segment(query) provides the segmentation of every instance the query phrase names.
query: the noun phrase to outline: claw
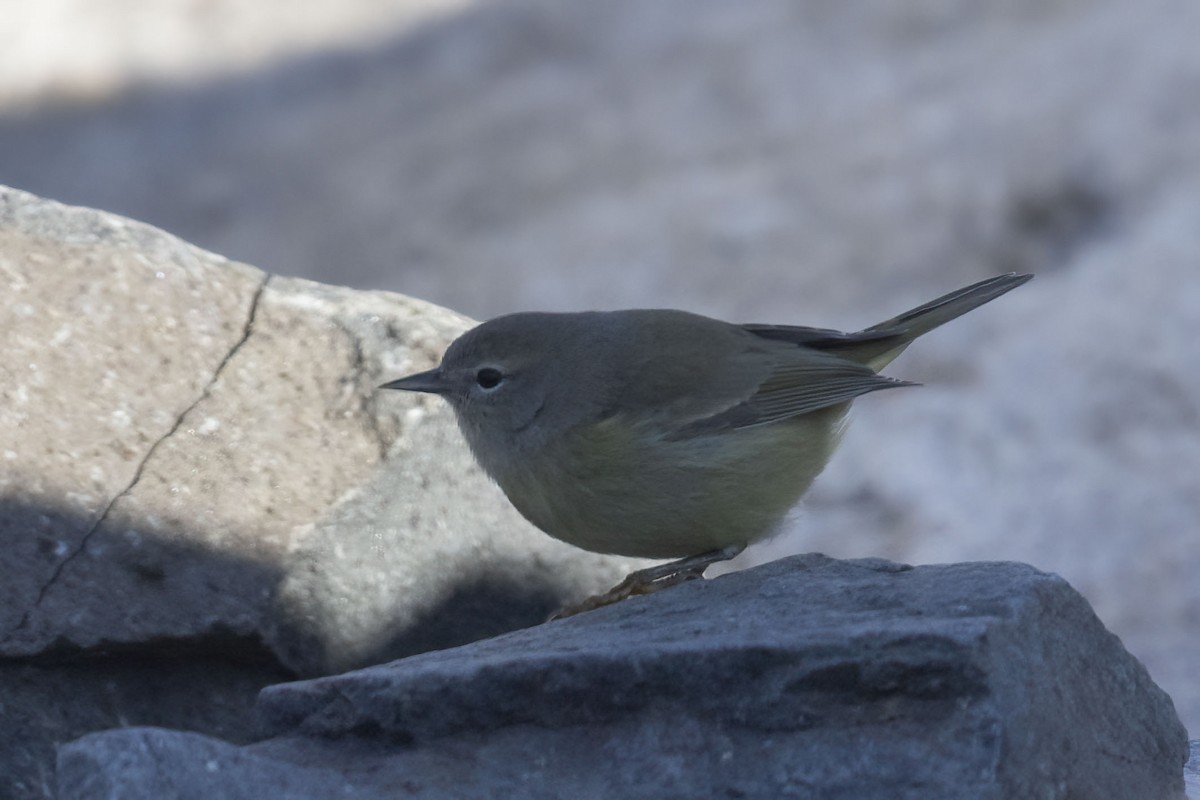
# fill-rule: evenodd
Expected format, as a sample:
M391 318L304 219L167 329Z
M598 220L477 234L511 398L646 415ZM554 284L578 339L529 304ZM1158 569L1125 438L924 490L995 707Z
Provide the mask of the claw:
M649 594L684 582L702 577L705 570L714 563L731 559L741 553L745 545L731 545L720 549L635 571L607 592L590 597L577 604L564 607L550 616L548 621L557 620L619 602L633 596Z

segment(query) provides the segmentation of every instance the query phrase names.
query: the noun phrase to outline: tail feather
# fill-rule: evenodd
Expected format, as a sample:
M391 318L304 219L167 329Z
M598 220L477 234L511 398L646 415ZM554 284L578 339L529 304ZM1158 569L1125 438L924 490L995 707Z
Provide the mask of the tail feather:
M844 333L832 330L789 326L745 325L746 329L765 338L782 340L831 353L866 365L877 372L897 357L916 338L992 300L1033 278L1030 274L1009 273L984 280L940 297L885 321L855 333Z
M850 356L878 371L900 355L916 338L1008 292L1032 279L1032 274L1009 273L984 280L935 299L862 331L864 338L862 350ZM870 338L879 335L886 337L882 339Z
M902 332L913 339L994 299L1032 279L1032 274L1010 273L987 279L950 293L868 328L863 332L886 331Z

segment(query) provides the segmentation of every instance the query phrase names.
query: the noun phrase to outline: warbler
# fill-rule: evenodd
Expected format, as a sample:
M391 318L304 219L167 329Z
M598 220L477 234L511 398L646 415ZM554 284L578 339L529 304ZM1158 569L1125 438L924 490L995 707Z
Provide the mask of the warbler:
M525 518L549 535L589 551L638 557L682 559L633 574L596 605L699 575L712 562L729 558L773 532L828 462L838 442L851 400L873 391L915 385L878 374L917 337L1025 283L1033 276L1011 273L975 283L856 333L789 325L733 324L680 310L632 310L572 313L515 313L484 322L452 342L438 367L384 384L381 388L433 393L447 400L477 461Z

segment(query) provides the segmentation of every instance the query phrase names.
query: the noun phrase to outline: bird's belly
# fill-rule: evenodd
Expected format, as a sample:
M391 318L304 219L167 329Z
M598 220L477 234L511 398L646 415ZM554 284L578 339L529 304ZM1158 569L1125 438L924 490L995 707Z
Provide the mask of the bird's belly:
M640 437L615 424L601 423L554 452L531 457L523 466L496 478L519 512L548 534L586 550L647 558L679 558L733 545L747 545L770 534L823 468L837 443L846 407L833 407L778 423L674 441Z

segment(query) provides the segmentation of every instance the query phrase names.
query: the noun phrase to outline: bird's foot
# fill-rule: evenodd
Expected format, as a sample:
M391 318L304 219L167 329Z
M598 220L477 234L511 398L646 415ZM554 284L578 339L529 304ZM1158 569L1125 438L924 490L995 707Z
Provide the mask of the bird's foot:
M734 558L744 549L744 545L731 545L720 549L635 571L607 592L590 597L579 603L565 607L554 613L549 619L556 620L616 603L633 596L649 594L702 576L705 570L714 563Z

